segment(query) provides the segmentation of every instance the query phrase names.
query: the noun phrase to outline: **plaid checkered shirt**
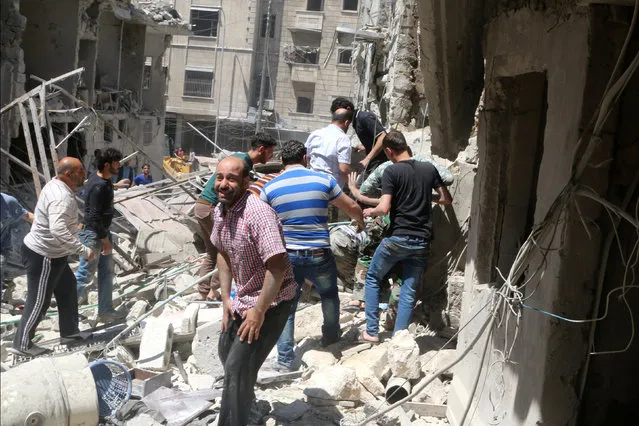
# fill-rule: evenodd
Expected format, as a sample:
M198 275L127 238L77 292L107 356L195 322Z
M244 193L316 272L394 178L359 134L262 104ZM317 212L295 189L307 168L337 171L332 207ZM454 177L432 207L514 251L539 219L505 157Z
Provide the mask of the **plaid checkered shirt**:
M270 206L248 192L229 209L225 209L221 202L214 210L214 226L211 236L211 242L219 250L225 252L229 258L232 275L236 285L236 295L232 302L231 309L243 317L246 311L255 306L262 289L265 277L267 260L278 254L287 253L283 235L282 226L275 212ZM280 302L293 299L296 292L296 284L291 266L287 255L285 259L287 266L280 290L271 306L275 306Z

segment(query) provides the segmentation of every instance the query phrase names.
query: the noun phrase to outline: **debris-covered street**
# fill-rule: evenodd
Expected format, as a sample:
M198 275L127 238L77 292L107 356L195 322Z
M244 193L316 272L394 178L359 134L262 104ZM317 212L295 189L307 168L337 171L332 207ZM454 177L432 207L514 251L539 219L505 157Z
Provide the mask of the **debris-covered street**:
M589 426L635 424L639 418L637 329L639 244L639 0L157 0L0 0L0 270L2 285L0 316L0 426L30 425L405 426Z

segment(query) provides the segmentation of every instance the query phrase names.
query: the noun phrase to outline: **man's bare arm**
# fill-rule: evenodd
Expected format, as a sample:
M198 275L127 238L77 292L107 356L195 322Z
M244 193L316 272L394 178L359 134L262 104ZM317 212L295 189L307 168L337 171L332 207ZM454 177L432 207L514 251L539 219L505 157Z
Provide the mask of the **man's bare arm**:
M348 176L351 170L350 165L345 163L338 163L339 171L343 181L346 182L348 181Z
M364 222L362 209L360 207L355 201L342 192L338 197L330 202L340 209L345 211L351 219L357 222L358 226L358 230L364 229Z
M452 196L449 191L447 187L443 185L442 185L438 188L436 188L436 191L439 196L437 200L433 198L433 201L439 204L446 205L452 204Z
M369 208L364 210L364 216L368 217L377 216L383 216L389 213L391 207L392 195L388 194L384 194L381 198L379 204L374 208Z
M366 167L370 161L376 157L382 151L383 147L383 140L386 135L386 132L381 132L378 136L369 154L362 160L361 164Z
M223 307L223 318L221 330L224 333L228 328L228 323L232 316L230 292L231 292L232 274L231 272L230 261L227 254L221 250L218 251L217 260L218 275L220 282L221 296Z

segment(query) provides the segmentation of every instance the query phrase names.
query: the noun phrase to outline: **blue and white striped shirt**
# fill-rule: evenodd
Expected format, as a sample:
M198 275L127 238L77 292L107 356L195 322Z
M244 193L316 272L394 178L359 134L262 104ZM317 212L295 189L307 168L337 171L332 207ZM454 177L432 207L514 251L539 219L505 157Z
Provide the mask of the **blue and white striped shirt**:
M287 249L298 250L321 248L330 248L330 243L327 219L329 202L341 195L342 191L334 178L326 174L309 170L300 165L291 167L265 185L260 195L261 199L271 205L282 222Z

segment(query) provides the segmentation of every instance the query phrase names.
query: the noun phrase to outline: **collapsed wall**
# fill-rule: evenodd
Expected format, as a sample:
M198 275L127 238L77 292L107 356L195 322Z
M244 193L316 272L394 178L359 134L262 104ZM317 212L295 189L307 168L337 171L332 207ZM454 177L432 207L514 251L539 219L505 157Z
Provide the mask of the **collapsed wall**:
M24 53L21 47L23 33L26 27L26 18L20 14L19 0L1 0L0 7L1 11L0 36L0 105L6 105L13 99L24 94L24 84L26 80L24 58ZM11 138L18 137L20 124L17 108L0 115L0 143L2 148L9 151ZM0 167L1 179L7 182L10 170L7 156L2 156Z

